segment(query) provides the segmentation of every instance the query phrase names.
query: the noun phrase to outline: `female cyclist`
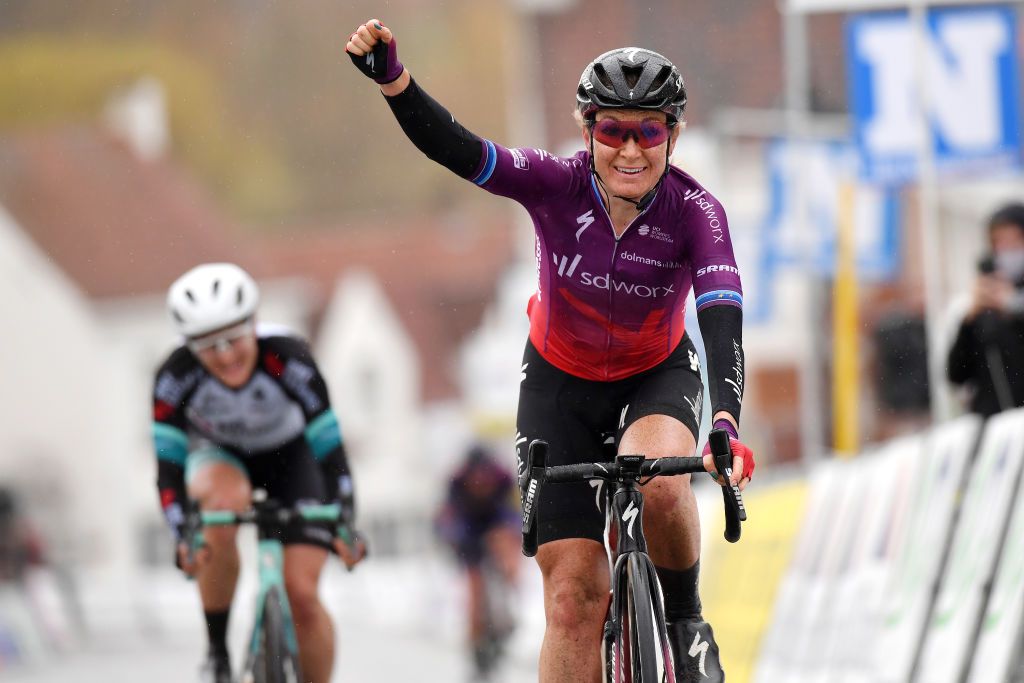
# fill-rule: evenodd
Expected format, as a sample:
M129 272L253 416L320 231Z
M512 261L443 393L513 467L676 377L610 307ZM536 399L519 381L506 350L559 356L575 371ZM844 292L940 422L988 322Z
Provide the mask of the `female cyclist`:
M535 224L538 290L529 303L530 333L525 352L517 420L520 472L528 442L540 437L550 443L549 465L597 461L607 438L616 437L619 452L657 457L695 453L703 390L697 354L683 327L684 303L692 287L707 348L713 422L733 435L734 482L744 487L754 469L753 454L736 438L743 389L742 294L723 207L688 174L667 164L681 125L687 95L679 72L663 55L634 47L605 52L584 69L576 95L576 116L586 150L562 159L540 149L509 149L470 133L419 87L399 61L394 33L374 19L352 33L345 48L356 67L377 83L406 135L426 156L490 192L514 199L528 210ZM592 486L580 484L544 488L539 505L537 560L543 575L546 628L540 659L541 682L598 681L601 675L600 638L608 600L609 572L603 545L604 515ZM688 477L657 478L645 488L645 532L663 589L679 681L724 681L710 625L702 620L697 588L700 544L698 512ZM705 449L705 467L716 471Z

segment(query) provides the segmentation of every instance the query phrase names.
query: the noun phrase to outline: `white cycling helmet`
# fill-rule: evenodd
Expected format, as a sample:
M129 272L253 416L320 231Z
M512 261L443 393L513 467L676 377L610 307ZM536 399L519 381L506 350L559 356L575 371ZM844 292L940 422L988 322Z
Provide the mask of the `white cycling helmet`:
M168 311L178 331L186 337L196 337L243 321L253 316L258 306L259 296L258 288L252 277L239 266L228 263L212 263L197 266L178 278L170 287L167 297Z

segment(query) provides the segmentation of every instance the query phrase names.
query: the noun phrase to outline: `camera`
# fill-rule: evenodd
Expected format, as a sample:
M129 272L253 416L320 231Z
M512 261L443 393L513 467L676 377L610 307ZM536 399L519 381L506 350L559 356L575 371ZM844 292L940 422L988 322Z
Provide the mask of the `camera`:
M1007 303L1004 312L1008 314L1019 315L1024 314L1024 280L1014 281L1014 294ZM977 268L980 275L992 275L997 273L996 262L993 254L987 254L979 260Z

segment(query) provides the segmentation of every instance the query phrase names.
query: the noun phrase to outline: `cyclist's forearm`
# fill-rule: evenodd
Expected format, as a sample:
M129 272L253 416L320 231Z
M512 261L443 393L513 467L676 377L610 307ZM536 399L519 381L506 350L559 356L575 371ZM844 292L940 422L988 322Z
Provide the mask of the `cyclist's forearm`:
M698 319L704 341L708 367L708 379L712 411L715 421L724 415L738 427L744 387L744 354L742 346L742 309L729 305L709 306L698 313Z
M471 178L477 171L483 157L483 141L459 124L449 112L420 88L414 80L409 78L408 85L386 99L401 127L412 142L429 158L464 178ZM407 70L395 83L395 87L408 76Z
M320 466L329 487L333 487L332 493L342 505L346 519L350 522L354 521L356 509L355 504L354 483L352 478L344 445L340 444L328 453L320 460Z
M166 521L177 539L185 520L185 509L187 505L187 494L183 468L177 464L164 460L158 460L158 468L157 485L161 507Z

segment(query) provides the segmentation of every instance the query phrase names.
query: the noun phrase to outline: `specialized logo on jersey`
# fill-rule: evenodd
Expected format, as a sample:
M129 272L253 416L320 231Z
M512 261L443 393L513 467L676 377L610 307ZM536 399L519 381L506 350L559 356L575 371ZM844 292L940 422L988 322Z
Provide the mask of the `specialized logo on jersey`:
M708 224L711 230L715 243L719 243L724 242L724 231L716 205L704 197L707 191L702 189L699 191L695 189L687 191L684 195L684 201L692 201L696 203L699 208L708 219Z
M658 227L644 224L638 227L638 233L640 236L649 237L668 243L672 243L673 241L672 236L668 233L663 231Z
M595 218L593 216L593 208L585 213L577 217L577 223L582 226L576 233L577 242L579 242L582 233L595 222Z

